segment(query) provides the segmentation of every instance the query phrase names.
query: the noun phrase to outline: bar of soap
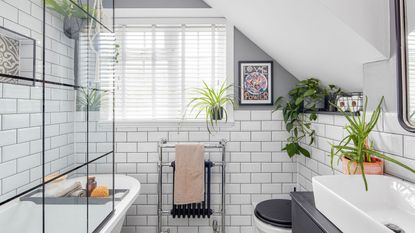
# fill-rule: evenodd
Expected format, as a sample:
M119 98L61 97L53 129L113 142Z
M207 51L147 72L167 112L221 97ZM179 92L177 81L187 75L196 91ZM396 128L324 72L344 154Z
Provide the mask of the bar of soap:
M102 198L109 197L109 189L107 187L103 186L99 186L94 189L93 190L91 194L91 197L96 198Z

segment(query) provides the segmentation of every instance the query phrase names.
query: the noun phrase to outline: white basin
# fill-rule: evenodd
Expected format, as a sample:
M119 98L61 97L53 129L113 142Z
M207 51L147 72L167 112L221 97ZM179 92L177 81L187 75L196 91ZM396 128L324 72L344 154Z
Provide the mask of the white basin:
M313 188L316 207L322 213L344 233L391 233L394 232L384 226L391 223L401 228L407 233L415 233L415 185L396 178L385 176L367 176L369 191L366 192L361 175L348 176L342 175L333 175L331 176L318 176L313 178Z

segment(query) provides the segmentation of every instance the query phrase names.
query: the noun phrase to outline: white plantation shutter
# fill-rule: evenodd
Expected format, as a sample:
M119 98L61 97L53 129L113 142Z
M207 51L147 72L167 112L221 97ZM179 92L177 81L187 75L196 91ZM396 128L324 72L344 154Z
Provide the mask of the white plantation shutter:
M218 86L226 80L226 28L224 24L139 24L135 25L121 25L116 28L116 39L120 46L120 53L119 62L116 67L116 74L119 78L118 87L116 94L116 120L180 120L184 115L186 107L194 95L193 87L201 87L203 81L214 86ZM195 113L185 115L185 119L194 119Z

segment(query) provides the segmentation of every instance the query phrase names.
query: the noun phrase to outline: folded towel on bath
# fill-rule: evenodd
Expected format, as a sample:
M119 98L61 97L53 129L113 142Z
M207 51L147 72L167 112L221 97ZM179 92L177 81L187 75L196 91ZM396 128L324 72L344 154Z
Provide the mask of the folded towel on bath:
M48 184L46 186L45 197L62 197L67 196L72 193L78 190L82 190L82 186L80 182L73 182L66 180L65 180L58 183L54 183Z
M66 195L68 197L86 197L87 195L86 190L82 189L78 189L80 190L76 190Z
M174 204L184 204L199 203L204 200L204 145L200 144L177 144L175 147L176 156L175 154L175 161L174 200Z

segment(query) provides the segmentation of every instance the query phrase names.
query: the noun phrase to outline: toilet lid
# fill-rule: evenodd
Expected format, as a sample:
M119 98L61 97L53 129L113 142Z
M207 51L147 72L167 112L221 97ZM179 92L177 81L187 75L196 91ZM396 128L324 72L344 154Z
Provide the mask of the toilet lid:
M259 203L256 207L254 212L256 217L260 220L268 224L278 227L287 228L291 228L292 224L291 215L291 200L276 199L272 199L274 200L269 200Z

